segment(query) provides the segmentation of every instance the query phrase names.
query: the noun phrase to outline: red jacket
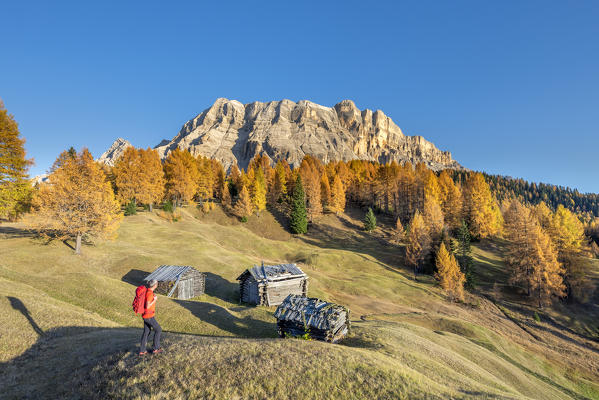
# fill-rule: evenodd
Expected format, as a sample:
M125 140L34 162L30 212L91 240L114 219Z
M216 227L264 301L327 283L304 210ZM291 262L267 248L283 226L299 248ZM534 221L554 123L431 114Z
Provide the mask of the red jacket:
M155 308L156 304L155 303L150 306L148 306L154 299L155 297L153 292L151 289L147 289L146 294L145 312L144 312L141 317L145 319L154 317L155 313Z

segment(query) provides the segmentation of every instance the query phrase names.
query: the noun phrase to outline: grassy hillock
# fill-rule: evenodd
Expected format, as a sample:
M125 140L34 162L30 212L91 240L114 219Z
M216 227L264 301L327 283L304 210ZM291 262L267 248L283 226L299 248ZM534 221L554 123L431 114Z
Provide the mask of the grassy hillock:
M155 213L140 213L125 219L115 240L84 247L82 256L75 256L67 243L42 241L31 236L21 224L2 224L0 228L0 384L3 389L0 397L185 398L245 399L250 398L310 399L345 398L599 398L599 353L596 298L587 306L562 305L539 312L540 321L535 320L533 307L506 285L501 257L503 243L499 240L481 242L473 248L481 288L460 304L449 303L431 277L419 277L417 282L403 265L403 246L390 241L392 234L383 227L371 234L360 231L362 213L357 209L339 217L328 214L315 223L306 237L293 237L282 227L277 216L264 212L243 225L217 209L206 215L190 208L181 210L182 220L171 223ZM273 308L240 306L236 278L247 267L262 262L298 262L310 277L309 294L350 306L354 328L348 338L336 346L319 342L277 339ZM164 329L164 354L140 358L136 352L142 325L130 310L134 289L144 275L160 264L192 265L207 273L207 294L189 301L159 298L157 317Z

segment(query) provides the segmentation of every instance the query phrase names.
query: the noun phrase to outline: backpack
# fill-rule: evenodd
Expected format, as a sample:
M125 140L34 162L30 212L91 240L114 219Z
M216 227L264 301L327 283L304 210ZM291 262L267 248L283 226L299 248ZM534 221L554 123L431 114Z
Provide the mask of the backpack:
M133 299L132 307L135 314L143 314L145 311L146 293L147 289L145 285L140 285L142 286L137 287L134 300Z

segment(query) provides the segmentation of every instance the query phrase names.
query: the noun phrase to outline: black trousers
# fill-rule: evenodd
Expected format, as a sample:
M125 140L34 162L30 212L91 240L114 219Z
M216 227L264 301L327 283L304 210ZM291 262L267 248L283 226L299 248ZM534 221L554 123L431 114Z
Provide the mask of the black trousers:
M144 323L144 327L142 336L141 341L140 352L145 352L149 335L151 330L154 330L153 349L156 350L160 348L160 338L162 330L161 327L154 317L151 318L143 319Z

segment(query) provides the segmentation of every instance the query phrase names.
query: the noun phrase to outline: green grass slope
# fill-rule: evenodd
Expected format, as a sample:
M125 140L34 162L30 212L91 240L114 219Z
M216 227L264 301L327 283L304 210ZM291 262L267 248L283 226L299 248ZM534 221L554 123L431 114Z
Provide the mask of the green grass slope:
M32 237L18 224L0 226L0 393L1 398L87 397L92 398L187 398L242 399L251 398L312 399L343 398L599 398L599 348L597 344L596 301L587 306L543 311L541 323L533 319L531 307L494 282L502 280L501 241L485 242L474 248L481 287L480 294L469 295L465 304L450 304L429 276L415 281L403 264L403 247L388 241L390 233L381 228L371 235L359 230L361 213L323 217L304 238L290 236L271 213L264 212L244 225L216 210L205 216L191 208L183 210L181 222L169 223L155 214L143 213L125 218L116 240L83 247L83 256L77 256L62 242L45 243ZM240 306L236 278L247 267L262 262L298 262L310 277L309 294L350 306L354 328L348 338L338 345L307 341L277 339L273 308ZM207 273L207 294L189 301L159 298L157 317L165 331L163 355L140 358L136 354L142 324L130 309L134 289L142 277L160 264L192 265Z

